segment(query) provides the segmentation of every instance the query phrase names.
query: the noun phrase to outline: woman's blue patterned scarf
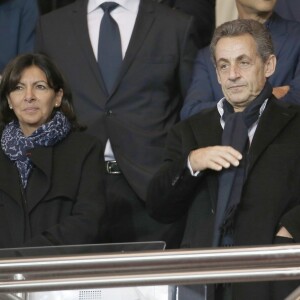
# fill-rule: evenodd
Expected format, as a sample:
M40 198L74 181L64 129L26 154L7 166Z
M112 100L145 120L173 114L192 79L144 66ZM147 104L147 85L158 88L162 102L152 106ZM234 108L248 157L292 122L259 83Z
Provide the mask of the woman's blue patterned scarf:
M3 131L1 142L2 151L16 164L21 178L22 186L25 188L27 184L32 165L30 158L27 154L28 150L37 147L46 147L54 145L65 138L71 130L71 125L67 118L60 112L56 112L51 121L42 125L29 136L25 137L19 125L19 122L15 120L6 125Z

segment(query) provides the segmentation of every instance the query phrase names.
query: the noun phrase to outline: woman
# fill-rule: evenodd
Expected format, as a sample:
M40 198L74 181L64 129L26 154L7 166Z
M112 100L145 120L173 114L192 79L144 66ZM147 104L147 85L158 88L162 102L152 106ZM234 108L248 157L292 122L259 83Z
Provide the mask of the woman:
M103 184L104 164L102 150L96 139L81 132L81 128L77 123L71 102L71 95L67 88L62 75L51 61L46 56L39 54L25 54L14 59L4 70L0 91L0 120L1 138L0 161L0 248L10 247L41 246L93 243L97 242L99 227L104 211Z

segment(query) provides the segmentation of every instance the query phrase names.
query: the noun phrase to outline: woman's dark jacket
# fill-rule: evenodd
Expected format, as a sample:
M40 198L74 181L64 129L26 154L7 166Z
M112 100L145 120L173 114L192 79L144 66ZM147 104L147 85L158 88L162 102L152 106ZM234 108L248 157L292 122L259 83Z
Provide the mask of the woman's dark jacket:
M38 147L28 152L33 166L26 189L22 188L18 171L14 163L0 150L0 248L8 248L31 246L42 246L96 243L101 221L104 213L105 203L103 193L104 165L102 148L97 140L83 133L75 132L70 134L62 141L52 147Z

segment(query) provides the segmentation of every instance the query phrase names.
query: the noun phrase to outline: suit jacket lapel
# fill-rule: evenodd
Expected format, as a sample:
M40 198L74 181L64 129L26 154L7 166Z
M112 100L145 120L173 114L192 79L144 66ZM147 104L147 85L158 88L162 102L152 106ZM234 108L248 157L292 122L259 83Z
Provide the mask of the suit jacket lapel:
M141 0L138 13L132 34L130 40L124 59L122 65L121 71L119 75L114 88L113 89L112 94L114 93L123 77L125 76L127 72L134 60L138 52L147 36L148 33L155 19L154 14L154 4L147 0Z
M0 165L2 170L3 170L0 174L0 190L2 190L6 193L14 200L19 203L20 207L22 205L21 182L17 168L1 150L0 153Z
M27 208L28 213L42 200L50 188L52 169L52 163L53 147L42 147L33 149L31 155L31 159L34 165L29 178L28 184L25 191L26 198ZM0 190L2 190L7 194L14 200L22 207L22 190L20 178L17 168L1 150L0 152L0 165L3 171L4 172L0 172Z
M250 173L256 162L261 155L265 150L286 126L295 115L295 112L283 107L276 103L277 99L271 98L268 103L266 109L262 115L255 133L250 149L248 159L248 174Z
M216 108L205 112L201 113L201 117L195 118L195 122L192 120L191 124L194 134L198 147L205 147L209 146L220 145L221 142L222 128L220 124L220 116Z
M220 116L216 108L214 110L206 115L203 115L201 124L195 122L193 128L195 135L196 140L199 147L203 147L221 145L221 138L223 130L220 123ZM216 172L212 171L207 171L206 178L210 195L211 195L212 209L216 211L217 198L218 192L218 176L216 176Z
M213 117L210 121L211 123L211 139L210 141L211 145L220 145L221 143L223 130L220 123L220 116L217 110L218 109L215 109L215 113ZM218 193L218 176L216 176L216 172L212 171L209 171L207 175L207 182L211 197L212 200L211 205L212 203L212 208L214 213L216 212Z
M92 46L90 41L88 28L87 21L87 0L83 1L78 1L75 3L73 11L71 13L71 18L74 29L74 34L79 43L80 48L84 52L84 56L87 60L87 62L91 69L106 98L108 95L104 82L99 69L97 61L94 54Z
M30 157L34 166L30 176L26 190L27 206L28 212L30 212L45 196L48 192L50 188L51 180L52 169L53 153L53 147L40 147L32 150L31 157Z

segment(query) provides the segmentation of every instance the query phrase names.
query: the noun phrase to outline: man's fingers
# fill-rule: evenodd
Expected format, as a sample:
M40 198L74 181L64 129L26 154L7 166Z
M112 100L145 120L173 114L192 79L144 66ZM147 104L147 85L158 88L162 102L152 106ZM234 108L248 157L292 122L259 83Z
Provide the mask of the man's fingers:
M210 169L216 171L221 171L223 168L223 166L215 162L211 161L209 163L208 161L207 169Z
M230 155L221 153L220 156L215 156L210 159L212 160L208 162L208 168L219 171L223 169L224 168L228 168L232 165L234 166L238 166L239 164L239 160Z
M200 148L191 152L189 157L191 166L194 171L201 171L206 169L210 169L218 171L222 170L224 168L228 168L232 165L233 166L238 166L239 162L242 158L241 153L229 146L211 146L213 147Z
M214 156L211 158L214 159L216 163L220 164L221 166L225 168L229 168L232 164L234 166L238 166L239 165L239 161L242 159L242 155L237 151L231 147L219 147L221 148L217 150L220 151Z
M242 159L242 155L241 153L230 146L216 146L219 147L222 149L223 153L227 153L234 157L235 159L240 160Z

